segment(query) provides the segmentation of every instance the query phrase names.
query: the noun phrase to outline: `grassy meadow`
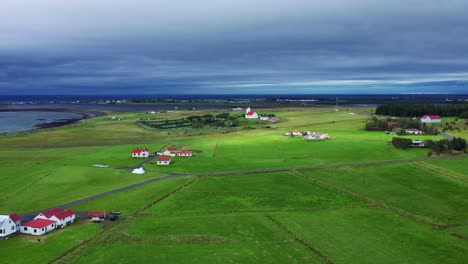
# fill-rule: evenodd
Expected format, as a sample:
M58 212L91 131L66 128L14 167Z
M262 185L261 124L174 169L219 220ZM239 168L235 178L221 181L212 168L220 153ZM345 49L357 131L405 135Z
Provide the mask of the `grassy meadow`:
M40 243L35 237L20 235L0 241L0 254L16 263L332 263L468 263L468 183L467 156L438 156L427 159L427 149L397 149L388 143L393 137L382 132L364 130L364 124L374 109L367 107L343 107L338 111L327 107L309 108L260 109L259 113L274 113L282 121L276 124L254 120L248 121L250 128L240 127L221 129L206 127L185 131L180 129L158 130L139 125L136 121L156 118L172 120L195 115L224 113L229 110L174 111L152 115L134 112L110 112L105 116L87 119L69 126L0 135L0 175L3 179L0 195L0 214L35 212L144 181L168 176L172 177L101 197L75 205L71 209L81 212L100 210L120 210L122 214L118 221L95 224L79 220L71 226L42 237ZM135 175L130 172L145 159L131 159L131 149L148 147L151 152L169 147L194 151L194 157L174 157L171 166L156 166L155 161L144 163L145 175ZM306 141L301 137L283 136L293 130L328 133L332 139L321 141ZM413 136L407 138L440 140L441 136ZM106 164L109 168L95 168L92 164ZM123 120L110 120L115 115Z

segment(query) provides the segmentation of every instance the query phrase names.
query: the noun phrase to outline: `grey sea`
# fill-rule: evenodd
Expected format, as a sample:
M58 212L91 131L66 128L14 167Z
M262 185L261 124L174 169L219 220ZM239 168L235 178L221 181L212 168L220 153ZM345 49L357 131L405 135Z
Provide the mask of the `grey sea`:
M21 131L36 129L38 124L43 124L55 122L59 122L66 121L70 119L78 119L82 118L82 114L63 112L56 112L38 111L30 112L14 111L9 112L0 112L0 133L16 132Z

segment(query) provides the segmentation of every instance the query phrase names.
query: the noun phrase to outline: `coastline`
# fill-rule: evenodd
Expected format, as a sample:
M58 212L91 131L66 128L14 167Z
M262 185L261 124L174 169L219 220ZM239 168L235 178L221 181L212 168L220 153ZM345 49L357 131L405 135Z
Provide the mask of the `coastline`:
M82 109L74 109L64 108L60 109L42 108L20 109L4 109L0 108L0 112L50 112L74 113L82 116L78 118L65 119L52 122L39 123L33 126L35 128L18 131L8 132L0 132L0 135L5 135L18 133L29 132L37 130L52 128L65 126L78 123L82 120L95 117L108 115L102 111Z

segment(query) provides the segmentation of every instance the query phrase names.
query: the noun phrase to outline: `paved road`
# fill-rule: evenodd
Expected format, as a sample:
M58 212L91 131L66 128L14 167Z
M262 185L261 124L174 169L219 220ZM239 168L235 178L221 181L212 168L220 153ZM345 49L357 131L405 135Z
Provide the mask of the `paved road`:
M166 176L150 179L137 183L129 185L105 192L80 199L63 204L55 206L64 209L72 207L79 204L100 198L116 193L131 189L155 182L174 178L195 176L204 177L222 176L259 173L278 172L316 169L331 168L336 168L350 166L361 166L376 165L420 161L436 159L448 159L453 157L448 156L446 157L431 157L407 159L387 160L379 161L359 162L335 164L327 164L306 166L263 169L233 171L207 173L191 174L179 174L173 173ZM40 212L32 212L34 213L21 214L21 217L25 219L31 219Z
M454 136L449 135L443 132L439 132L439 136L440 135L449 140L453 140Z
M157 157L159 156L156 155L152 155L148 157L148 158L136 165L135 169L138 168L142 167L144 164L149 162L153 160Z

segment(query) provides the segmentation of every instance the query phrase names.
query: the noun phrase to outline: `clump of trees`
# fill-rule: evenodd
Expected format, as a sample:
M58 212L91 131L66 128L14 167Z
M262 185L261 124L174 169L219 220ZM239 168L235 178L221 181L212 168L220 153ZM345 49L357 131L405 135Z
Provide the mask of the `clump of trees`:
M466 140L462 138L456 137L451 140L445 139L437 141L428 140L426 143L431 149L431 152L433 152L437 154L445 153L449 153L452 151L465 151L466 149Z
M376 108L375 115L386 115L402 117L420 117L427 114L435 115L448 116L459 116L466 111L468 114L468 104L441 105L427 104L384 104Z
M397 148L400 149L405 149L410 148L412 144L412 140L407 138L394 137L392 140L392 145Z
M142 121L143 124L157 129L166 129L189 128L201 128L206 125L210 126L221 127L235 127L241 125L240 116L231 115L228 113L221 113L216 115L208 114L197 116L195 115L184 118L172 120L150 121Z

